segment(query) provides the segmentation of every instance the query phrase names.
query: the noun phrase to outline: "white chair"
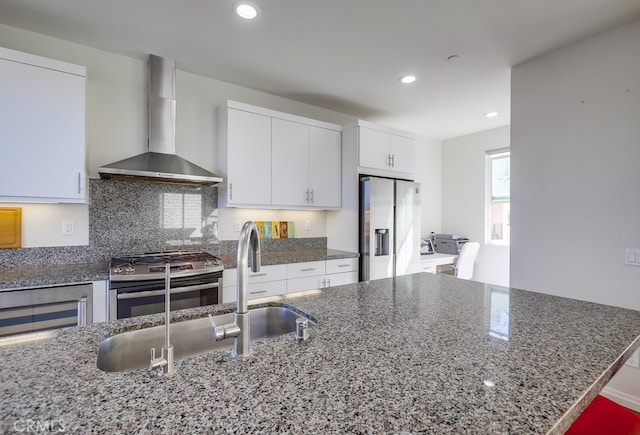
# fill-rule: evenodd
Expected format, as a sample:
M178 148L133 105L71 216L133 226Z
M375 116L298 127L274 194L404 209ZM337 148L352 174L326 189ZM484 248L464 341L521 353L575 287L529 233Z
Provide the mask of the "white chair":
M461 279L470 279L473 274L473 269L475 261L480 245L478 242L466 242L462 247L455 265L440 265L436 268L438 273L451 275Z

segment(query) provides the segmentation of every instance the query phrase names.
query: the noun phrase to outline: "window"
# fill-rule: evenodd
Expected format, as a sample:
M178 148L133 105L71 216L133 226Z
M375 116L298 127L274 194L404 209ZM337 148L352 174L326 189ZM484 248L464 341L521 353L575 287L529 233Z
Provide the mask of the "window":
M490 151L487 154L487 178L488 182L487 191L487 241L500 244L509 244L510 240L510 151L506 149Z

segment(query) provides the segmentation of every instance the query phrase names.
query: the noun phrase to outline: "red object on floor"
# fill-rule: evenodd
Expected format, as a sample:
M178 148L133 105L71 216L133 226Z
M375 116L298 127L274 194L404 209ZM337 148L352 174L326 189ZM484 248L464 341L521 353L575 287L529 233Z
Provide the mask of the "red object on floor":
M598 395L588 407L583 412L566 432L567 435L636 435L640 434L640 416L620 405L600 395Z

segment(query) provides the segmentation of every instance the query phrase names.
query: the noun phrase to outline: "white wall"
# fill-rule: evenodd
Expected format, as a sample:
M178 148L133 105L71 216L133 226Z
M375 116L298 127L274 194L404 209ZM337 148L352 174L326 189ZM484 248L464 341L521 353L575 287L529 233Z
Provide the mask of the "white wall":
M640 310L640 267L624 266L625 248L640 248L640 51L640 21L632 23L523 64L512 70L512 210L511 284L516 287L573 298Z
M0 24L0 42L5 47L87 66L87 168L89 177L98 178L97 167L147 151L147 58L139 59L108 52ZM354 117L182 71L178 63L176 86L177 100L177 134L176 153L205 168L219 173L221 166L218 161L218 139L217 110L230 99L337 124L353 123ZM47 211L54 219L42 219L41 205L19 204L23 209L23 246L58 246L88 243L88 207L54 204L48 205ZM326 235L326 220L324 211L304 212L225 209L219 212L220 239L236 239L239 234L234 231L234 222L238 219L285 220L296 220L296 237L322 237ZM58 217L75 220L77 237L61 236L62 223ZM304 220L311 220L311 231L304 231Z
M512 158L512 225L511 286L572 298L640 310L640 267L624 266L625 248L640 248L640 51L640 20L523 64L512 70ZM640 369L624 366L606 387L602 394L628 407L640 412Z
M509 126L506 126L443 141L442 146L442 219L441 232L447 234L458 234L471 240L480 242L481 246L474 268L473 280L504 286L509 286L509 247L485 243L486 207L486 152L490 150L510 147Z
M442 142L438 140L418 136L416 140L416 170L415 181L421 183L421 229L420 233L421 237L429 237L430 232L440 233L442 222L442 211L441 207L442 197Z

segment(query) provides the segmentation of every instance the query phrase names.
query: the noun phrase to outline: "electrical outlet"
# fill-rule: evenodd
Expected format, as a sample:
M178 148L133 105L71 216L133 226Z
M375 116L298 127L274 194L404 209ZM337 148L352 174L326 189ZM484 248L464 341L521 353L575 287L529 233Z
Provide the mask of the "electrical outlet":
M625 265L640 266L640 249L625 248Z
M309 220L305 220L304 224L305 228L306 231L310 231L311 229L311 221Z
M73 220L63 220L62 225L62 234L65 235L73 235L75 231L75 227L74 222Z
M240 232L242 229L242 220L235 220L234 223L234 231L236 232Z

